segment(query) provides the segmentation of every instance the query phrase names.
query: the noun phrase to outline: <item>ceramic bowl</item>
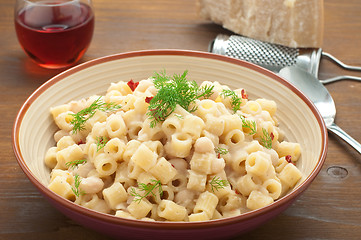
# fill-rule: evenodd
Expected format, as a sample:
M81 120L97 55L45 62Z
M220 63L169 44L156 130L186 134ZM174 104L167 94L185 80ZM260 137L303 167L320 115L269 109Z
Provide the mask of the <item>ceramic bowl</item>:
M18 113L13 130L13 144L14 152L20 166L28 178L37 188L57 209L70 218L86 227L117 238L142 239L151 238L155 236L159 239L221 239L238 235L255 228L285 210L300 194L306 190L319 172L325 160L327 148L327 130L320 115L311 101L292 85L285 80L271 72L258 66L239 60L219 55L203 52L179 50L149 50L118 54L93 60L77 66L54 77L38 88L26 101ZM44 156L47 149L55 144L53 135L57 128L53 122L49 112L50 107L58 105L95 94L104 94L111 82L126 81L132 80L137 81L150 77L156 71L166 70L168 74L175 73L179 74L188 69L188 79L199 81L218 81L231 87L232 89L242 87L246 89L250 99L261 97L274 100L278 104L277 116L280 126L284 131L288 140L300 143L303 151L301 159L297 162L297 166L305 176L302 180L292 191L269 206L234 217L204 222L153 222L125 219L93 211L77 205L55 194L46 187L49 181L50 171L44 164Z

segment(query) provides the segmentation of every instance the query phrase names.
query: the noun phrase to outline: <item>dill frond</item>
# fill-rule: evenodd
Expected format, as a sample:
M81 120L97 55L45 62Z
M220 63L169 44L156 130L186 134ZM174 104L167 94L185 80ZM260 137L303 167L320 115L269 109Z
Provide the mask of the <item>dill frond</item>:
M74 189L72 186L71 188L75 196L78 197L85 194L84 192L79 189L79 188L81 181L80 177L77 173L74 177Z
M157 180L152 179L151 181L155 183L153 184L150 183L146 184L142 183L138 183L138 188L140 191L144 191L144 194L142 195L137 192L134 187L131 189L130 194L136 197L132 200L139 203L142 199L146 197L150 194L151 194L154 196L156 196L153 191L154 189L158 188L158 192L161 197L163 193L163 192L160 180L157 181Z
M257 130L256 122L251 120L246 119L244 116L240 116L240 117L242 121L242 127L245 128L249 129L250 131L247 133L250 135L256 134Z
M173 76L167 76L164 70L163 72L154 74L153 79L154 85L158 91L156 95L150 100L147 114L151 120L151 127L155 127L156 124L165 120L175 109L178 104L187 111L192 112L196 110L196 106L190 109L190 105L197 99L202 98L209 98L213 93L212 91L214 86L209 86L199 87L195 81L188 81L186 78L188 71L184 71L181 75L174 74Z
M229 151L226 149L225 148L217 147L216 149L215 147L215 152L219 154L220 155L226 155Z
M96 137L97 153L100 149L104 148L104 147L106 144L110 139L106 137L100 136L101 137Z
M79 164L86 163L87 161L86 159L82 159L80 160L76 160L67 162L65 165L67 167L71 169L73 169L79 165Z
M272 148L272 138L271 136L265 128L262 128L263 134L263 136L261 136L261 143L265 148L270 149Z
M227 89L223 89L221 93L219 94L221 95L225 98L229 97L231 98L230 102L233 110L235 112L238 110L240 110L241 102L242 104L242 99L238 97L238 96L234 91Z
M94 101L90 106L82 110L75 114L70 114L73 118L70 123L74 126L72 132L75 133L78 131L84 130L85 128L85 122L91 118L92 117L93 117L97 110L105 112L109 112L114 111L120 108L121 108L121 106L116 104L117 103L110 102L112 103L106 103L102 101L101 102L101 97L100 97Z
M218 177L214 176L212 180L209 182L211 187L211 189L214 193L214 190L219 191L217 190L222 189L226 187L227 186L229 186L229 182L227 180L223 180Z

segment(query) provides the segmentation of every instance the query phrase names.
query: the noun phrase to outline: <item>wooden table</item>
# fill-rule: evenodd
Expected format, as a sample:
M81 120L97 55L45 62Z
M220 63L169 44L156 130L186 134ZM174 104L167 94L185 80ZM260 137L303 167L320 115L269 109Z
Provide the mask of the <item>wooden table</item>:
M0 169L0 239L85 239L90 240L106 238L99 234L74 223L49 205L27 179L18 165L12 150L11 136L14 119L21 105L32 92L48 79L60 72L59 70L47 70L36 66L25 56L16 39L13 22L13 8L14 0L1 0L0 7ZM235 239L361 239L361 156L340 139L330 133L328 154L324 167L309 189L285 212L261 227ZM135 50L165 48L207 51L207 44L219 33L229 33L221 27L200 19L196 15L194 0L173 1L169 0L93 0L96 17L96 25L93 41L82 62L106 55ZM357 0L325 0L325 22L324 51L333 54L346 63L361 66L361 2ZM357 141L361 142L361 82L344 81L326 85L336 102L337 112L337 124L354 137ZM320 76L323 78L344 72L327 61L321 63Z

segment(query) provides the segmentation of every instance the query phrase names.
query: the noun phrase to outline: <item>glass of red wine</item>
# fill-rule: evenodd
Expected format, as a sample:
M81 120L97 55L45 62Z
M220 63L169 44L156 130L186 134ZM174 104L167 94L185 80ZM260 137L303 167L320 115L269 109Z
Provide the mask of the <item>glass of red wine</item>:
M94 15L91 0L17 0L15 8L15 28L19 42L28 56L39 65L43 67L55 69L68 67L74 65L83 55L86 51L92 39L94 28Z

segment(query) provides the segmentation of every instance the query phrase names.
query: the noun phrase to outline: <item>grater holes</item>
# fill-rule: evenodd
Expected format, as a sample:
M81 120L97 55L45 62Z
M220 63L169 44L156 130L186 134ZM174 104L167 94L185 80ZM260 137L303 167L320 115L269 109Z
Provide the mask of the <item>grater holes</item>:
M296 63L296 59L299 54L298 49L294 48L289 48L287 47L269 43L267 43L245 37L232 35L229 39L227 48L225 54L229 56L250 62L255 64L262 65L281 66L281 67L294 65Z

